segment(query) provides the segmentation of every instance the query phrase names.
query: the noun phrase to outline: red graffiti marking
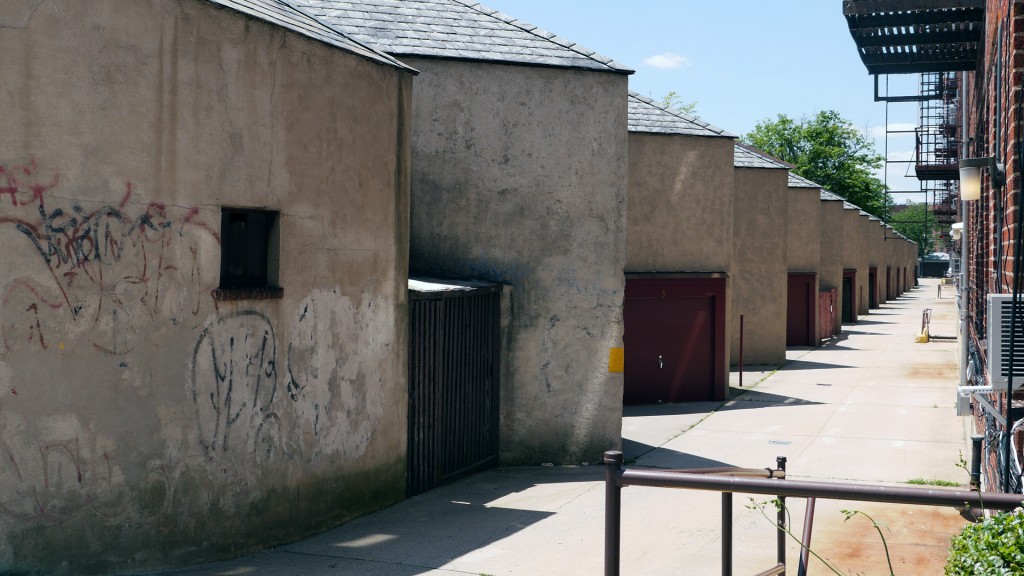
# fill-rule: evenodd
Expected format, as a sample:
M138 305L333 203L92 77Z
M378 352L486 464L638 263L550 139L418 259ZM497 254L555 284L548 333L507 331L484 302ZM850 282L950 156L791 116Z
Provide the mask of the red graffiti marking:
M25 185L15 173L20 172L26 177L33 177L38 170L38 162L34 160L26 165L11 167L0 166L0 196L6 195L10 197L12 206L26 206L32 204L43 205L44 195L59 184L59 174L55 173L50 181L46 183L35 182ZM29 198L19 201L19 195L24 196L26 187L31 194Z
M21 289L28 290L34 297L38 301L55 310L59 309L64 306L64 302L53 302L46 298L41 292L35 281L29 278L20 278L14 280L7 285L3 298L3 303L6 304L11 300L12 295L16 290Z

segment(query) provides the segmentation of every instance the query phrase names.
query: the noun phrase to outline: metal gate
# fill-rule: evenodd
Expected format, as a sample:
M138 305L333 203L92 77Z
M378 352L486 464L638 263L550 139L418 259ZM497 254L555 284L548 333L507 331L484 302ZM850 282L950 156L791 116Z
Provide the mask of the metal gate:
M410 280L410 314L408 476L407 492L411 497L453 479L496 463L498 450L499 386L500 286L461 282Z

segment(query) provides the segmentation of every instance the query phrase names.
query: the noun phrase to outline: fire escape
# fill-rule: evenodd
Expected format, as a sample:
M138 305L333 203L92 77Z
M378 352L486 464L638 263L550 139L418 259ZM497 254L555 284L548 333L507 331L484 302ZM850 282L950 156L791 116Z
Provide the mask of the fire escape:
M919 122L916 132L915 170L927 208L925 225L931 229L936 244L930 249L941 252L954 253L954 246L948 232L957 219L959 166L961 144L959 115L960 111L958 74L954 72L925 72L920 75L920 87Z
M957 167L966 152L961 120L961 103L957 96L966 74L978 68L986 15L986 0L843 0L843 12L861 59L870 74L874 76L876 102L919 102L920 123L915 132L917 140L914 169L939 230L945 232L954 219L961 186ZM993 385L1001 376L1018 372L1014 366L984 369L977 338L970 335L982 314L989 314L989 327L1005 318L1018 318L1012 299L990 299L988 307L968 305L966 289L975 274L967 265L961 267L959 360L961 369L957 398L957 414L974 417L984 427L984 438L974 444L972 456L981 462L983 482L995 490L1021 492L1021 467L1013 441L1017 425L1024 418L1014 404L1011 390L1000 391ZM889 75L920 74L920 88L917 95L889 95ZM990 359L1006 346L1016 349L1012 343L1019 328L1009 328L1010 337L1003 336L1005 329L982 345ZM995 157L983 157L970 160L991 162L990 173L999 173ZM885 76L886 95L879 95L879 76ZM1010 312L1004 312L1005 302L1010 302ZM967 222L963 232L969 239ZM976 163L965 168L982 166Z

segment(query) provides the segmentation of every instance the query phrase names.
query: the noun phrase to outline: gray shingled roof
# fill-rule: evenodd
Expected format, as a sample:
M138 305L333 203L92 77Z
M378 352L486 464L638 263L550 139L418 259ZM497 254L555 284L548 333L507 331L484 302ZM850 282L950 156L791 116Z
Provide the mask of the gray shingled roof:
M789 174L789 187L794 188L822 188L820 185L801 176L791 171Z
M790 169L790 165L772 157L757 149L742 143L737 143L735 147L734 158L734 167L743 168L784 169Z
M345 50L378 63L396 67L415 73L414 69L400 62L391 56L374 49L339 32L281 0L207 0L212 3L290 30L308 37Z
M703 121L695 117L665 106L649 98L630 91L628 101L628 128L630 132L688 135L697 136L737 138L736 136Z
M629 74L633 71L570 41L476 3L463 0L285 0L293 5L346 34L392 55L485 61L606 71Z
M845 201L842 197L827 190L821 189L820 196L821 200L826 201Z

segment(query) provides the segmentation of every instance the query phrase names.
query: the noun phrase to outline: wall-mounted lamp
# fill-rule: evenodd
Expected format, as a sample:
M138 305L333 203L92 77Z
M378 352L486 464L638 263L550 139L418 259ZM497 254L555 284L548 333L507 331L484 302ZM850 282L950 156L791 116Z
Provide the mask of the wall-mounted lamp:
M994 157L982 157L980 158L969 158L960 160L959 164L960 180L960 195L962 201L971 201L980 199L981 191L981 168L987 168L993 185L999 188L1005 184L1005 168L1002 163L998 163Z
M956 241L960 240L962 236L963 224L962 222L956 222L951 227L950 233L952 240Z

